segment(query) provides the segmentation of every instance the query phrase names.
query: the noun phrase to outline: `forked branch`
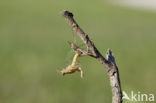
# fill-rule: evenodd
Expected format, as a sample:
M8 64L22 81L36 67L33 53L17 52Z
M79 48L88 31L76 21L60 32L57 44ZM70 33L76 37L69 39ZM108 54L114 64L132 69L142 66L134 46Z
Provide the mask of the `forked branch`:
M115 62L115 59L111 50L109 49L108 49L106 54L106 58L105 59L95 46L94 44L85 33L79 26L76 22L73 17L73 14L71 12L64 10L62 13L62 14L67 20L71 26L74 31L78 34L84 43L87 47L87 51L84 50L78 47L76 44L70 43L71 47L75 52L79 52L80 54L80 56L87 55L95 58L99 60L103 65L107 71L107 73L110 79L110 82L112 90L112 103L122 103L122 92L120 82L119 73L118 68Z

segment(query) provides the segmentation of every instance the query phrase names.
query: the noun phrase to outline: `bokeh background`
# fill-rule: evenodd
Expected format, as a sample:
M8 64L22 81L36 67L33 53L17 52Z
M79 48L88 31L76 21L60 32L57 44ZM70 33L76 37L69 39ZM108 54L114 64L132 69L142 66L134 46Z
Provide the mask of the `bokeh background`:
M68 24L60 14L61 11L65 9L73 12L78 23L90 37L103 55L105 55L106 49L111 48L115 55L117 64L119 68L122 87L122 89L130 95L131 91L149 94L156 94L156 53L156 13L152 11L140 10L124 6L115 5L107 0L67 0L1 0L0 3L0 103L104 103L111 103L111 90L108 76L104 68L97 60L90 57L82 57L78 59L84 72L85 76L82 80L79 73L75 73L71 75L63 76L57 71L61 70L66 65L68 65L67 61L71 61L73 55L67 41L73 41L73 32ZM83 43L76 37L78 45ZM125 101L125 103L129 103L129 101Z

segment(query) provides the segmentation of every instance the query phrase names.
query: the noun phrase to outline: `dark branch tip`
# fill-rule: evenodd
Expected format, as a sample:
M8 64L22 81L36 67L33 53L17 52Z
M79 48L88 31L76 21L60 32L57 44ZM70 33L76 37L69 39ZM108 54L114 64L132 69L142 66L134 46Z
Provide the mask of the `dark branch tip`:
M106 53L107 56L113 56L113 52L108 48L108 49Z
M65 9L62 13L62 16L67 17L73 17L73 14L70 12L66 10Z
M115 60L113 53L109 48L106 53L106 57L107 61L116 65Z

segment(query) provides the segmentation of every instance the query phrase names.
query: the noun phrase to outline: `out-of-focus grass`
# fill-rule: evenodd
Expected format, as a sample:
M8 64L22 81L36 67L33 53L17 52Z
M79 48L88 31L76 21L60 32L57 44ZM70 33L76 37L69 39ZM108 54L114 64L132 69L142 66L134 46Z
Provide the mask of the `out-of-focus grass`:
M72 41L72 31L64 19L59 13L62 10L66 9L71 11L75 14L75 18L83 29L87 32L99 50L105 55L106 49L110 48L114 51L117 63L119 68L122 86L123 90L128 91L139 91L143 93L156 93L155 72L156 74L156 54L155 56L156 48L155 46L156 42L156 18L156 14L140 11L132 10L111 5L104 1L100 0L93 1L85 0L74 1L72 0L65 1L53 0L16 0L12 1L8 0L2 0L0 3L0 73L0 103L63 103L104 103L102 102L111 103L111 91L108 78L105 70L98 61L89 57L83 57L79 60L85 73L84 79L81 79L78 73L72 75L68 75L64 77L59 74L58 70L62 69L62 65L70 49L66 41Z

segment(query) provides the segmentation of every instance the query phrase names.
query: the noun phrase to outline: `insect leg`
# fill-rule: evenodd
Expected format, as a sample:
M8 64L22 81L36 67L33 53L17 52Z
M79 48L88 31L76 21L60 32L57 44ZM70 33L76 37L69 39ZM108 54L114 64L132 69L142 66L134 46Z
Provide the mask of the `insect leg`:
M82 70L79 66L78 68L79 73L80 72L81 77L82 79L84 75Z

